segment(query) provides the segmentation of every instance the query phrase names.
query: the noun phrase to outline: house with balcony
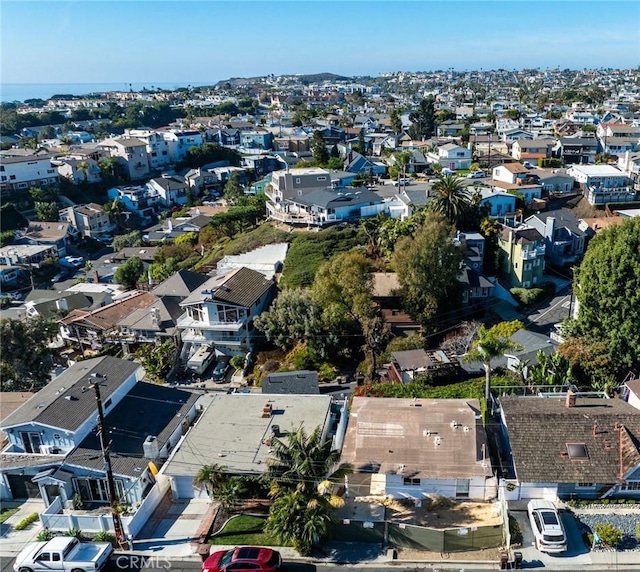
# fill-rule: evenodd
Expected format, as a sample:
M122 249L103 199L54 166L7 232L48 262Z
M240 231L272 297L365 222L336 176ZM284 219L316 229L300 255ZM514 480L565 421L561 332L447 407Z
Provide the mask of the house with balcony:
M98 164L94 159L87 158L61 157L52 160L52 165L56 166L59 175L74 184L77 184L84 181L91 183L98 183L102 180L101 169Z
M11 149L0 153L0 193L15 191L22 191L26 194L30 187L45 187L59 183L59 173L51 161L53 157L50 153L36 152L18 152L19 150Z
M426 157L427 161L432 164L439 164L442 168L447 168L452 170L469 169L472 162L471 150L467 147L463 147L454 143L447 143L447 144L439 146L435 152L427 152Z
M8 447L1 453L0 490L3 499L43 498L46 509L39 515L43 526L53 531L66 531L75 526L90 534L114 529L108 509L110 504L104 463L99 437L96 432L97 414L95 385L99 388L109 441L111 464L118 501L124 509L121 520L126 534L134 538L167 492L168 484L158 482L155 476L195 418L197 395L183 390L141 382L142 370L138 363L106 356L82 361L73 365L5 419L2 424L10 440ZM85 510L76 511L79 502Z
M473 232L466 231L456 233L456 243L459 243L461 249L464 257L464 265L457 280L463 285L463 304L472 308L477 308L481 306L486 305L493 293L495 286L484 274L485 237L477 232Z
M262 273L243 267L224 274L212 277L196 289L179 304L184 312L177 322L184 346L182 353L185 361L203 345L214 345L217 355L244 355L253 348L255 334L254 319L268 307L275 295L276 283L264 277Z
M618 203L629 203L637 200L638 196L628 176L614 165L574 165L566 171L571 176L586 189L584 193L591 205Z
M169 152L169 146L168 142L164 137L162 133L154 130L146 129L126 129L125 136L136 138L145 143L148 158L151 171L158 171L167 168L171 163L171 158Z
M115 158L123 167L130 180L137 180L145 178L149 176L151 171L145 142L137 138L131 137L119 137L105 140L100 143L99 147L111 157Z
M242 132L240 135L240 145L246 149L273 150L273 135L270 131L264 130L256 130L252 131Z
M82 237L92 237L112 233L115 229L116 225L110 220L109 216L101 205L94 203L83 204L61 209L60 214L60 219L71 224Z
M583 256L589 239L593 234L590 228L583 230L580 220L567 209L540 212L525 219L525 224L534 228L543 235L546 249L545 256L550 263L556 266L571 266L580 262Z
M371 397L354 397L352 404L340 461L353 464L354 471L345 478L345 487L349 496L354 498L375 496L418 501L432 494L452 499L487 501L497 497L497 480L493 473L487 449L487 438L481 419L479 400L451 399L438 400L418 399L387 399Z
M110 189L106 192L110 200L117 200L123 204L125 208L143 218L151 219L157 214L160 204L160 197L154 189L147 186L137 185L122 185Z
M599 144L597 139L593 137L560 137L554 146L553 151L554 157L560 158L568 165L573 165L577 164L584 165L594 164L598 149Z
M159 197L159 202L162 206L170 208L177 206L182 206L187 204L187 191L189 187L184 177L177 175L169 175L163 174L162 176L151 179L146 185L151 195L155 195Z
M315 190L328 188L332 186L332 172L326 169L313 167L309 168L290 169L275 171L271 174L271 183L266 187L265 191L267 198L267 212L270 217L280 220L285 216L288 206L288 199L295 197L299 198ZM354 178L354 174L349 174Z
M546 248L544 242L544 236L535 228L528 226L520 226L515 228L502 224L498 228L498 246L500 253L500 264L502 272L510 287L530 288L541 284L545 265L545 258Z
M342 190L318 189L300 197L293 197L288 200L284 211L287 223L321 226L349 221L356 221L366 217L375 216L382 212L390 213L390 207L397 202L392 199L385 199L376 193L367 189L357 190Z
M47 504L54 500L37 482L33 482L34 477L52 468L60 468L64 459L96 428L96 400L92 385L99 382L105 413L110 413L113 408L134 386L143 375L141 366L137 363L106 356L77 362L49 383L29 400L2 421L2 429L8 437L8 444L0 455L0 495L2 499L18 499L42 497ZM72 491L66 500L71 500Z
M619 157L617 164L621 171L630 179L633 189L638 193L640 193L640 153L631 153L627 152L623 156Z
M166 143L169 157L172 164L182 161L186 156L187 152L190 148L200 146L204 143L203 134L196 130L169 130L160 132Z
M100 349L107 344L121 341L121 331L127 334L124 341L129 342L139 341L131 337L131 329L144 330L143 341L155 340L161 332L165 332L165 327L173 328L164 314L159 312L157 318L150 310L159 303L158 298L149 292L134 291L131 295L101 307L91 310L73 310L58 322L62 339L77 343L83 348ZM149 315L144 328L134 328L130 325L140 320L126 320L139 309L145 311L135 316ZM119 326L122 321L124 325L122 331ZM171 331L166 335L172 335Z

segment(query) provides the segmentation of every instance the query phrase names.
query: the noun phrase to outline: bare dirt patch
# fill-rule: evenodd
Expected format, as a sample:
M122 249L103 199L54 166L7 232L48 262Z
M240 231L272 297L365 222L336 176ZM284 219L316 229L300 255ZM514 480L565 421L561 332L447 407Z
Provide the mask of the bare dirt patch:
M489 526L498 525L502 523L499 505L490 503L462 502L457 502L441 497L429 497L422 500L420 507L416 507L413 502L392 500L385 503L387 507L387 518L391 521L440 529L456 527L479 526Z

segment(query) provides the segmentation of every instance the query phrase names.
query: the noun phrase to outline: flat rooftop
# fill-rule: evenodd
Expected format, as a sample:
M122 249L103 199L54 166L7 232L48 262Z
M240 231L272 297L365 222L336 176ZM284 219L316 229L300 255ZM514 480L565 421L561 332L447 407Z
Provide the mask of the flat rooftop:
M358 397L353 399L341 460L354 464L354 472L392 473L414 478L467 478L492 475L486 444L486 436L480 420L480 405L478 400L450 399L437 400L421 399L394 399ZM483 464L483 453L487 459Z
M302 424L308 434L319 425L325 433L330 422L332 397L323 395L273 395L251 394L220 394L215 396L169 460L162 469L163 474L174 476L194 476L202 465L215 464L224 466L228 472L258 474L266 472L266 461L270 454L270 448L266 441L272 436L272 426L277 425L282 439L283 432L296 429ZM263 418L263 410L267 404L271 404L272 414Z

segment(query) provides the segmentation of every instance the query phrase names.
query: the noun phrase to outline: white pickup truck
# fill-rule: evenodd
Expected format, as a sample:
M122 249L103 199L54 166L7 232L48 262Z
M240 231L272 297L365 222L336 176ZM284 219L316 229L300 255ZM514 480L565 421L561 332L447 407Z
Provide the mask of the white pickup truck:
M96 572L100 570L109 562L113 549L111 543L81 542L75 537L56 537L46 542L36 542L27 544L17 557L13 566L14 572L38 572L42 571L79 572Z

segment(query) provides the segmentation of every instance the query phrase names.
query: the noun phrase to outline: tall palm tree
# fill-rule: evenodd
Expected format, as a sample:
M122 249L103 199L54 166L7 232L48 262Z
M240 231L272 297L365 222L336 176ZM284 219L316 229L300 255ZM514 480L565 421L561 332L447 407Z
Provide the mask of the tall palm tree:
M490 397L491 381L491 361L500 356L510 349L521 349L520 345L507 338L501 336L490 328L488 330L483 324L478 330L476 338L472 344L471 350L464 357L464 362L471 362L478 361L482 363L485 371L485 399L488 403Z
M353 470L349 463L338 464L340 453L333 450L331 441L323 442L320 427L316 427L308 436L302 426L295 431L288 432L286 441L275 437L272 442L273 452L268 461L268 473L272 480L271 495L275 499L270 511L265 530L273 534L283 543L291 543L302 553L307 553L329 535L333 509L345 503L333 490L335 485Z
M467 188L462 185L462 179L454 175L441 175L433 186L433 190L436 194L430 204L431 209L444 215L452 224L456 224L471 203L471 196Z

